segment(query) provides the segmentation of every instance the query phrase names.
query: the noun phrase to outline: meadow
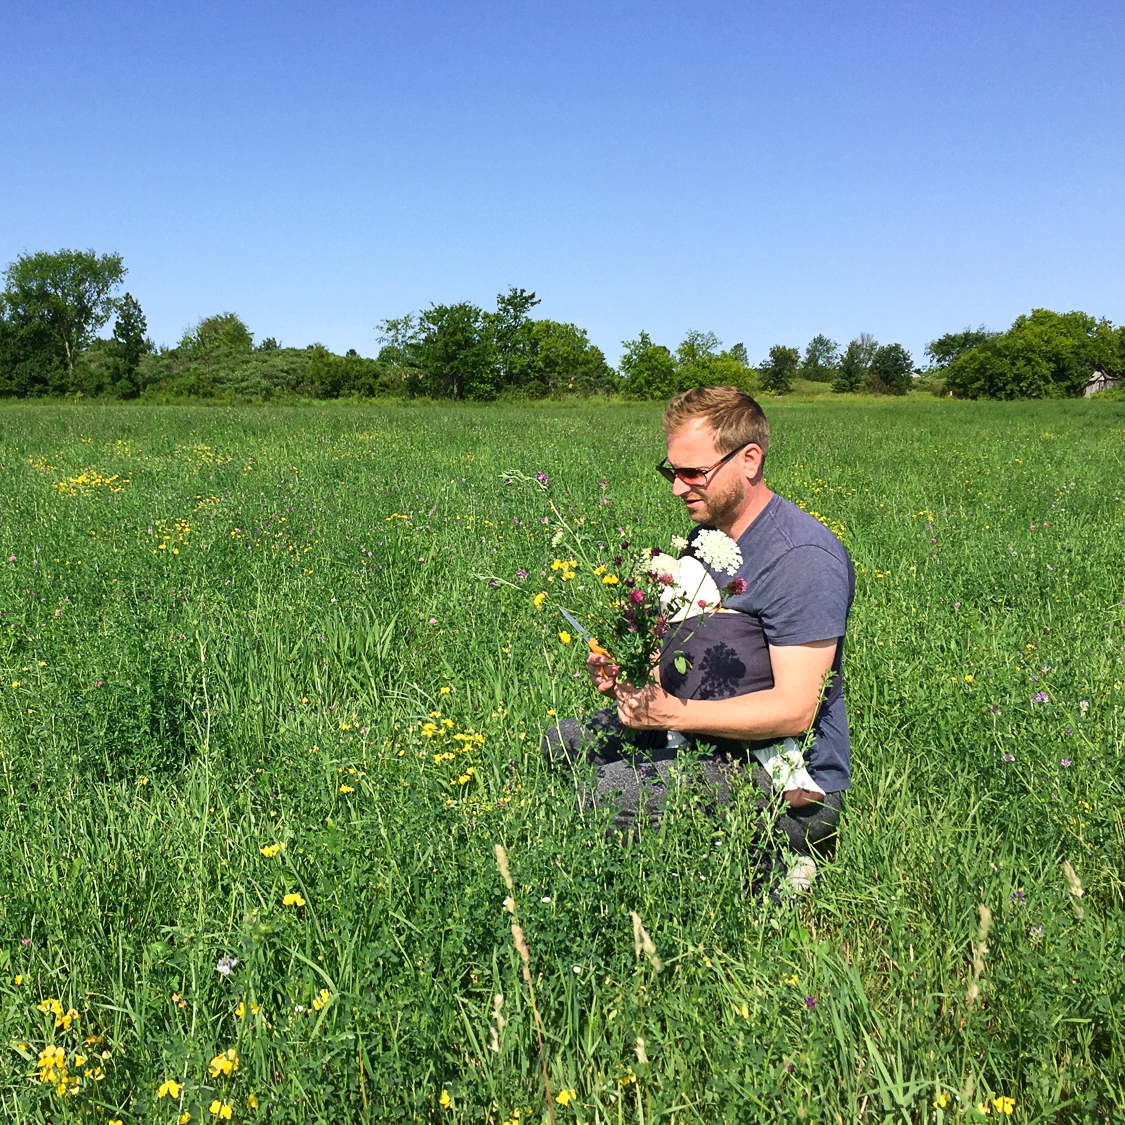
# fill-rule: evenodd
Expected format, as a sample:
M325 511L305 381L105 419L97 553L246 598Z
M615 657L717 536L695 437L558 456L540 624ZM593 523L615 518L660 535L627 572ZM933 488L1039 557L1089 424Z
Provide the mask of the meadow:
M663 453L658 408L651 406L201 408L11 404L0 407L0 1115L12 1122L545 1122L549 1117L535 1026L493 845L505 846L529 959L557 1122L1105 1122L1125 1120L1122 731L1125 714L1125 508L1122 497L1125 404L961 402L911 399L771 404L770 485L828 522L850 550L859 575L845 662L854 772L836 853L811 895L776 905L752 891L757 809L744 786L718 816L677 790L660 827L621 840L604 811L580 808L573 778L544 767L538 741L553 718L594 708L578 645L559 641L550 504L602 538L664 545L688 523L653 466ZM505 478L547 475L546 490ZM652 940L635 943L634 911Z

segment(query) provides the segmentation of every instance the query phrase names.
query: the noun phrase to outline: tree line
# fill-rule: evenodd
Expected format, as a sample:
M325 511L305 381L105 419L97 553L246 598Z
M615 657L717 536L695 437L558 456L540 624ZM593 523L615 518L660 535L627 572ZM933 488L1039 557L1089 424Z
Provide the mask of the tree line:
M466 302L439 305L380 322L378 355L336 354L320 344L283 348L272 337L255 344L253 332L230 311L204 318L171 347L157 347L149 337L141 304L128 292L118 295L127 273L121 255L64 250L23 255L4 270L0 306L0 396L29 397L60 395L118 398L208 398L266 400L282 397L422 397L481 401L599 395L661 401L695 385L724 384L776 395L788 393L801 381L829 385L834 392L902 395L917 389L969 398L1054 397L1081 394L1095 370L1116 378L1125 371L1125 330L1081 312L1060 314L1038 308L1003 332L975 328L947 334L927 345L927 368L915 368L911 354L899 343L881 345L865 332L843 346L819 334L803 349L778 343L754 366L743 343L724 348L713 332L690 331L675 349L654 342L646 331L626 342L616 370L578 325L535 317L537 294L513 287L497 297L494 311Z

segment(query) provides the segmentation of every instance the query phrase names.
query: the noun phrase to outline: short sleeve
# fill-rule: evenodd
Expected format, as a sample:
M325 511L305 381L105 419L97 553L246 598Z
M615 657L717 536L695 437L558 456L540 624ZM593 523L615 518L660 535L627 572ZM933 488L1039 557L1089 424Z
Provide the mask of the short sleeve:
M793 546L781 556L763 577L759 591L760 618L768 642L775 646L800 645L844 636L853 592L852 570L848 561L815 544Z

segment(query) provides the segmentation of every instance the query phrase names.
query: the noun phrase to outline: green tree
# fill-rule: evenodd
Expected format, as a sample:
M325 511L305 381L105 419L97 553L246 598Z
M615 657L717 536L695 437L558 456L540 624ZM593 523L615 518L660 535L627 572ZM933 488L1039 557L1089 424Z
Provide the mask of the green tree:
M484 323L491 336L495 350L497 367L497 389L521 390L532 395L545 393L537 362L537 342L533 327L535 323L529 314L531 309L541 303L534 293L529 293L521 288L510 287L508 294L498 294L496 312L484 314Z
M637 339L623 342L624 352L619 362L619 370L624 379L621 390L630 398L647 399L663 399L672 397L678 390L678 367L676 359L667 347L655 344L646 331L641 331Z
M431 395L485 400L494 398L498 390L498 373L495 344L483 310L467 301L452 305L433 305L419 316L417 339L410 345L409 352L429 383L428 391Z
M957 356L972 349L981 347L998 337L1001 333L987 329L982 325L976 329L969 327L960 332L947 333L926 345L925 353L929 358L932 365L941 368L948 366Z
M870 333L862 333L859 337L850 341L842 356L832 384L833 391L837 393L855 393L863 388L869 375L871 362L878 347Z
M873 382L873 389L881 393L900 395L906 395L913 385L913 362L910 353L898 343L881 346L875 351L870 364L870 375Z
M760 364L758 372L759 383L763 389L771 391L776 395L788 392L791 388L792 380L798 372L800 357L799 349L780 345L775 345L770 348L768 358Z
M801 377L816 382L832 382L840 361L838 344L823 334L819 334L811 340L806 349L804 358L801 363L800 372Z
M140 305L127 291L118 303L116 320L113 332L113 369L115 377L115 393L122 398L135 398L141 390L138 374L142 357L152 351L152 342L147 337L147 321Z
M620 380L608 363L601 349L590 343L585 331L572 324L543 319L534 321L531 328L535 353L535 379L525 383L527 393L588 395L613 392Z
M25 329L34 324L41 325L62 349L68 383L73 381L75 365L80 354L114 313L117 304L111 296L126 274L120 254L106 254L99 257L94 251L61 250L55 254L44 252L21 256L6 268L4 301L10 316Z
M1030 315L1020 315L1007 331L955 356L943 370L946 386L958 397L1007 399L1064 397L1081 395L1095 370L1118 376L1125 373L1125 350L1122 332L1109 322L1078 311L1063 314L1036 308Z

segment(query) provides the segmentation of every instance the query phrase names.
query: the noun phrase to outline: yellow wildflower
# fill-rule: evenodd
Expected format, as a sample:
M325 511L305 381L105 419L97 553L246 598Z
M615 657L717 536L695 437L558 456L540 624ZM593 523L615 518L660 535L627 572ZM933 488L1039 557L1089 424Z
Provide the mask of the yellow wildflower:
M536 609L541 608L543 603L546 598L546 592L540 591L533 599L533 603ZM14 684L13 686L18 686L18 684Z
M107 1125L123 1125L122 1119L110 1119Z
M255 1094L252 1093L248 1095L247 1101L250 1109L258 1109L259 1101Z
M288 906L295 906L302 907L307 904L301 894L295 892L287 894L283 897L283 905Z
M343 794L349 794L354 792L354 787L344 784L339 787L339 792Z
M284 850L284 844L280 843L274 843L260 848L260 854L266 858L273 858L282 850Z
M783 978L785 984L792 986L797 984L799 980L799 976L795 973L790 976Z
M577 1095L575 1089L561 1089L558 1093L555 1100L561 1105L565 1107L572 1101L576 1099Z
M568 646L572 641L570 633L564 630L559 632L558 636L561 643Z
M945 1092L941 1092L933 1101L934 1108L943 1109L949 1104L949 1095Z
M603 584L609 586L618 584L619 580L617 576L610 574L606 574L602 579Z
M636 1076L632 1068L629 1068L623 1076L619 1080L619 1084L623 1087L636 1082Z
M209 1107L209 1111L212 1116L219 1117L226 1120L230 1120L232 1116L232 1107L228 1104L222 1102L218 1099L214 1099Z
M157 1093L157 1098L170 1097L174 1099L179 1099L182 1088L181 1084L172 1079L166 1079L159 1087Z
M313 1009L319 1012L327 1005L331 998L331 994L328 989L321 989L317 997L313 999L312 1004Z
M972 683L974 678L972 674L966 674L964 677L964 681L967 683Z
M179 1119L179 1125L187 1125L191 1120L191 1115L189 1111L185 1110L181 1115Z
M449 1108L451 1104L451 1098L447 1089L443 1089L438 1100L440 1105L445 1108Z
M1012 1098L1004 1096L1000 1096L993 1099L992 1103L998 1114L1009 1115L1013 1114L1015 1102Z
M226 1051L215 1056L209 1064L209 1074L213 1079L221 1075L229 1076L239 1068L239 1060L235 1049L231 1048Z
M440 688L439 695L443 696L451 693L452 689L448 686L444 686Z
M17 986L21 986L24 978L22 974L16 974L13 979L13 983Z

